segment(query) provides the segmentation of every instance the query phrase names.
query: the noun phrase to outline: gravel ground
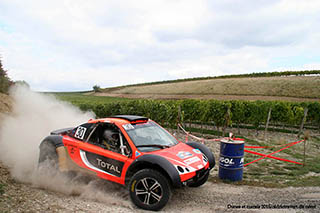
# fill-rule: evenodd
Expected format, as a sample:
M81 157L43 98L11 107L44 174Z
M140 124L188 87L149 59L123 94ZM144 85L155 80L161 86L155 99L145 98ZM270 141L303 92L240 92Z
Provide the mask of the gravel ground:
M214 183L208 182L200 188L187 188L175 189L169 202L162 211L165 212L320 212L320 187L304 188L294 188L292 187L279 189L247 186L239 186L222 183ZM34 186L36 184L20 183L12 179L7 169L0 163L0 171L1 183L5 185L4 192L0 197L0 212L146 212L138 209L131 203L127 190L122 186L93 178L78 183L79 188L72 191L59 192L62 187L52 188L48 188L41 186ZM68 187L67 184L63 187Z

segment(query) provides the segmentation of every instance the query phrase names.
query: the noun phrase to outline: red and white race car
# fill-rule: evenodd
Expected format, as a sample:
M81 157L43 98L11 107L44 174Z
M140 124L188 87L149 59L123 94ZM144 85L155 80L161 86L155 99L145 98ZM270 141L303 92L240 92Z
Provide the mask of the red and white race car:
M210 170L215 166L215 162L213 154L205 145L194 142L184 143L179 141L167 131L155 122L145 117L129 115L120 115L101 119L91 120L74 128L63 129L54 131L41 142L40 147L39 166L45 163L49 164L61 172L80 171L90 173L101 178L124 185L128 187L131 199L135 205L141 208L149 210L158 210L164 207L168 201L170 197L172 187L180 187L184 186L197 187L205 183L208 179Z

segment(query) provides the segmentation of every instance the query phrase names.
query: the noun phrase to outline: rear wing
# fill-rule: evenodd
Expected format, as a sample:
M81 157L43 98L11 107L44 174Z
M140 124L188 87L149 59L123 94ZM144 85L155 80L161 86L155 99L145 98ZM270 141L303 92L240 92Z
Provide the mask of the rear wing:
M74 129L74 127L69 127L71 128L66 128L55 130L50 133L50 135L61 135L66 134L70 131Z
M117 116L112 116L108 118L117 118L126 120L133 124L136 123L144 123L148 122L149 119L147 117L132 115L115 115Z

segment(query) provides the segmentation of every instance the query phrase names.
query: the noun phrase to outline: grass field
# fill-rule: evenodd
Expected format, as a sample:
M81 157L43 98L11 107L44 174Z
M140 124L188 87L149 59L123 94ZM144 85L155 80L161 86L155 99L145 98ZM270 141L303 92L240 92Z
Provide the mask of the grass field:
M4 192L5 185L0 183L0 194L1 196Z
M262 161L246 166L245 171L244 178L249 180L262 181L267 184L277 186L315 186L320 184L320 158L318 157L319 153L317 148L319 145L319 140L313 139L306 142L306 148L305 165L299 165L291 163L270 159L263 159ZM303 163L304 161L304 146L303 142L279 153L275 154L275 156L296 161ZM250 162L260 157L246 153L245 158L245 162ZM282 147L276 148L268 149L262 151L266 154L276 151ZM268 142L268 146L272 145L279 144L279 141L273 140ZM257 144L254 140L251 143Z
M69 92L71 93L50 93L57 97L58 99L69 102L75 105L78 105L82 103L93 103L100 104L117 101L117 102L122 101L130 100L131 99L115 97L97 96L90 95L83 93L75 93Z
M178 97L184 95L182 98L187 98L188 94L192 97L209 95L222 96L233 96L232 99L237 99L237 97L254 96L259 96L259 99L263 99L263 97L278 97L279 100L283 97L287 97L307 99L309 98L314 99L320 99L320 76L291 76L287 77L271 77L249 78L239 78L217 79L189 81L173 83L169 83L145 85L141 85L115 88L110 88L104 89L102 94L96 94L98 95L119 96L123 95L122 97L134 97L125 95L134 95L138 96L149 94L148 98L152 98L152 95L169 95Z

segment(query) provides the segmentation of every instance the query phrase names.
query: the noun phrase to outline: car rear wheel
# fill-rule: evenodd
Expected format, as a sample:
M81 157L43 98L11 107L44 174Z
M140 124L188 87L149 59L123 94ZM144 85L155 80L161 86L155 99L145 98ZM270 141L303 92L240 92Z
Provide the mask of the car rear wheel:
M40 168L44 167L56 170L58 170L58 155L56 151L56 147L50 142L49 141L45 141L41 143L40 147L40 151L38 165Z
M149 169L143 169L132 176L129 186L129 190L131 199L134 204L139 207L143 209L150 210L154 210L154 211L162 209L167 203L170 198L171 192L170 185L166 177L159 172L155 170Z

